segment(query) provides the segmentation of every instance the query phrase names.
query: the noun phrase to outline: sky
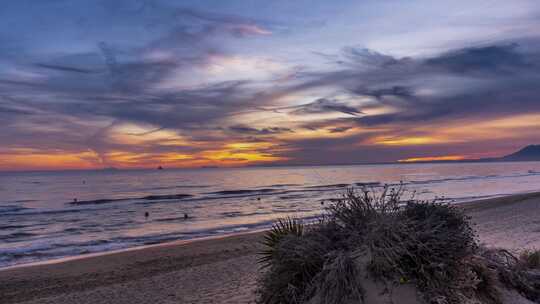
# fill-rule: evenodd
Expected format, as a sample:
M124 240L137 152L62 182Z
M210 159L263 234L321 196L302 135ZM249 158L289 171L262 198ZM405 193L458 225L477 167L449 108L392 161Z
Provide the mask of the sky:
M481 158L505 155L529 144L540 144L540 3L536 0L476 0L434 1L420 0L266 1L68 0L18 0L0 4L0 170L26 170L181 167L271 165L311 165Z

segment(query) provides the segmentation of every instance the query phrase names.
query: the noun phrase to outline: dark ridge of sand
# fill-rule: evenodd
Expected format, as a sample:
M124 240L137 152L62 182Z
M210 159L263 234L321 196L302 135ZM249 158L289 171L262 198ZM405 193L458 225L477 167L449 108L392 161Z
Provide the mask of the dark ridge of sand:
M128 303L132 304L189 303L253 303L256 280L258 274L257 253L260 248L261 232L186 242L178 242L125 251L69 260L58 263L18 267L0 271L0 304L18 303L85 303ZM527 248L540 248L540 193L533 193L460 204L471 217L481 241L491 246L504 247L516 250Z

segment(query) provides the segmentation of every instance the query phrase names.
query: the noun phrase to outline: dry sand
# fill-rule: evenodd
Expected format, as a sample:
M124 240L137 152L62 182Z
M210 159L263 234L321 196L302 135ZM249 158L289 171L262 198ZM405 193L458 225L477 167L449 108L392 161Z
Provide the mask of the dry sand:
M65 261L59 263L21 267L0 271L0 304L16 303L127 303L131 304L190 303L253 303L255 284L257 273L256 252L260 249L258 243L261 238L261 232L188 242L179 242ZM481 241L491 246L501 246L517 250L524 248L540 248L540 192L462 204L476 226Z

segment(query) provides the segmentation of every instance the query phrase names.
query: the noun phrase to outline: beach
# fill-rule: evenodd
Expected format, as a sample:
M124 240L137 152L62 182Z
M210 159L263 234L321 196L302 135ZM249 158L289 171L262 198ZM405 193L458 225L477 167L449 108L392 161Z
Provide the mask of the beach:
M0 298L3 304L16 303L196 303L253 303L258 273L257 256L263 231L191 241L176 242L55 262L0 270ZM516 252L528 248L540 248L540 193L530 193L459 204L470 217L481 243L495 247L504 247Z

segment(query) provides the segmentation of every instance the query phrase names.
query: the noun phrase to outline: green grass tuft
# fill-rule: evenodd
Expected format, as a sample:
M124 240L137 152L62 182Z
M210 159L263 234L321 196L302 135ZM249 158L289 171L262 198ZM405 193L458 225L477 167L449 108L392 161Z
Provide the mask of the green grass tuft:
M260 252L260 256L259 262L263 268L271 266L271 262L275 256L277 251L277 248L281 241L287 236L291 235L299 237L303 235L304 227L301 221L298 219L287 217L289 218L280 219L275 223L273 225L271 229L265 234L263 244L265 249Z

